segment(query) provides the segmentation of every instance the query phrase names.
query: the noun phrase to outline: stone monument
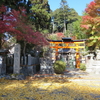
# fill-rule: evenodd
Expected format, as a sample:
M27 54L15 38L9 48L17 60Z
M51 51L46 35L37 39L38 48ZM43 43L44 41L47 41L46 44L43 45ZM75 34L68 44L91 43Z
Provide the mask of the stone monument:
M14 60L13 73L15 74L19 74L20 72L20 44L15 44L14 53Z

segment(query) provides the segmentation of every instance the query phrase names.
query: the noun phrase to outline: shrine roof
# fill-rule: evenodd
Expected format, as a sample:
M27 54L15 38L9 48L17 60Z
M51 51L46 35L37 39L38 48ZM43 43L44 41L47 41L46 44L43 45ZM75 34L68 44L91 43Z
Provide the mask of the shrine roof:
M63 42L63 40L47 40L50 42Z
M86 39L76 40L72 40L72 38L68 38L64 37L66 38L62 38L62 40L47 40L50 42L79 42L86 41Z

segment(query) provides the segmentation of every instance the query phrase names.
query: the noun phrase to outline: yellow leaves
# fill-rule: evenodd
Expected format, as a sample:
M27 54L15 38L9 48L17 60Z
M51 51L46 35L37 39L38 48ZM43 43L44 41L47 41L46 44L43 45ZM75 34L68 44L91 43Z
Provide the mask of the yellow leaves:
M97 100L93 98L88 94L93 93L100 94L100 85L98 84L96 84L97 88L93 87L90 87L90 85L94 86L96 85L90 82L70 82L65 78L66 79L54 78L43 78L39 79L38 77L38 79L31 81L26 80L20 81L12 80L8 80L2 79L1 83L3 83L4 84L0 84L0 100L11 100L9 99L16 100L25 100L29 99L32 100L30 99L41 100L74 100L76 98L78 100L82 98L84 99L82 100Z

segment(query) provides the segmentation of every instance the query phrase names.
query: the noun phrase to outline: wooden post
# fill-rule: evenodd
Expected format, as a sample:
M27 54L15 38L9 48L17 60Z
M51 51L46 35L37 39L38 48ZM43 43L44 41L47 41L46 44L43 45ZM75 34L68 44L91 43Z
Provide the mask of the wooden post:
M76 48L76 68L80 68L80 59L79 50L80 49ZM75 45L78 47L78 44Z
M56 44L56 56L58 56L58 44Z

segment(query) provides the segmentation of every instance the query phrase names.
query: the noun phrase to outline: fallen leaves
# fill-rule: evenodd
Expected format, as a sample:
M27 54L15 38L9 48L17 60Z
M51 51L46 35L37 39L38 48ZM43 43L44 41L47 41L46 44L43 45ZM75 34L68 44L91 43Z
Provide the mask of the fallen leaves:
M32 80L7 80L3 78L4 79L0 79L0 100L97 100L99 99L94 96L89 94L93 94L100 95L100 85L98 85L98 88L95 88L95 86L95 84L92 84L92 86L94 86L94 87L89 87L90 83L89 84L85 82L86 83L78 82L71 82L69 81L65 78L35 78Z

